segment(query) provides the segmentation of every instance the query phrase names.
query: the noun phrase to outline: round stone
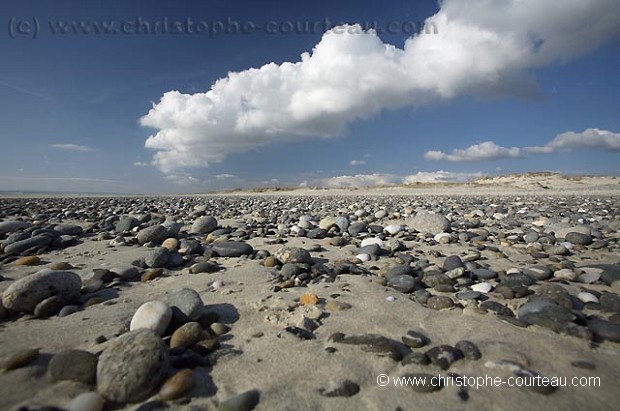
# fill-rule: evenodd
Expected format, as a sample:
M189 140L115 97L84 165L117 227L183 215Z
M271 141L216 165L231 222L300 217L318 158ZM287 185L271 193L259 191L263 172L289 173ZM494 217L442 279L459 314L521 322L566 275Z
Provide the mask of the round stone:
M403 228L401 225L397 224L391 224L389 225L385 226L383 230L387 233L391 235L395 235L401 232Z
M440 345L430 349L425 353L429 358L433 364L437 366L443 370L447 370L453 363L462 358L462 353L457 349L449 345Z
M194 233L205 234L209 233L213 231L217 228L217 223L216 219L210 216L203 216L195 220L190 230L190 233Z
M582 245L586 246L591 244L592 242L592 237L590 234L586 234L578 232L569 232L564 237L566 241L572 244L581 245Z
M194 345L203 338L204 333L202 327L199 323L195 322L188 322L180 327L172 334L170 342L170 347L173 348L181 347L186 348L192 347Z
M5 246L4 249L4 254L10 255L13 254L19 254L25 251L34 247L39 247L46 246L52 243L53 239L51 236L45 235L38 235L26 239L14 242Z
M148 267L153 268L160 268L165 266L168 261L169 255L169 249L162 247L157 247L150 252L145 258L145 263Z
M169 324L172 317L172 309L164 302L155 300L142 304L134 314L130 324L130 330L147 329L151 330L156 334L160 336L164 334Z
M204 308L204 304L199 294L194 289L186 288L182 288L171 292L166 296L165 295L164 300L170 307L176 307L192 321L197 321L203 313Z
M129 231L140 224L139 220L135 217L131 216L124 216L119 219L115 226L115 229L116 233L120 233Z
M463 266L463 263L461 259L458 255L450 255L444 260L443 267L444 271L448 272L449 271L464 267Z
M97 356L87 351L75 349L70 349L55 354L50 361L48 369L49 374L52 380L56 382L66 380L74 381L86 384L95 384L97 365L98 360Z
M161 339L150 330L141 329L124 334L111 342L101 354L97 367L97 388L99 393L108 400L119 403L144 401L160 383L167 371L169 364L168 349Z
M54 227L54 230L57 231L63 235L68 235L73 236L80 235L83 231L82 227L78 225L68 224L59 224Z
M37 318L48 318L58 314L61 310L66 304L65 300L61 297L56 295L47 298L36 305L33 312Z
M392 288L403 293L409 293L413 291L416 285L416 279L410 275L399 275L388 279L387 286Z
M305 249L298 247L283 247L276 251L277 252L273 256L283 264L290 263L305 263L312 264L312 259L310 253Z
M575 281L577 278L577 272L576 274L573 270L566 268L565 269L561 269L554 272L553 277L562 280L571 281Z
M218 411L249 411L254 409L258 405L260 398L260 392L257 390L252 390L250 391L244 392L221 402L218 407Z
M174 251L178 250L180 243L176 238L168 238L162 242L162 246L170 251Z
M10 371L16 369L26 366L31 363L38 358L39 354L39 348L33 349L28 348L26 349L22 349L10 355L3 363L1 368L5 369L6 371Z
M452 299L446 296L432 296L427 300L426 305L430 308L436 310L448 309L454 306L454 303Z
M408 221L409 227L421 233L430 233L434 235L440 233L450 231L450 222L447 218L440 214L432 213L421 211Z
M13 311L32 313L37 305L42 301L54 295L61 298L67 303L79 300L80 296L81 282L81 278L75 273L68 271L54 271L45 269L36 273L23 278L12 283L4 292L2 298L3 306Z
M163 225L158 224L143 229L138 232L136 236L138 243L141 245L148 243L154 243L159 244L169 237L168 231Z
M11 233L30 227L30 225L28 222L16 220L17 221L6 221L0 222L0 234Z

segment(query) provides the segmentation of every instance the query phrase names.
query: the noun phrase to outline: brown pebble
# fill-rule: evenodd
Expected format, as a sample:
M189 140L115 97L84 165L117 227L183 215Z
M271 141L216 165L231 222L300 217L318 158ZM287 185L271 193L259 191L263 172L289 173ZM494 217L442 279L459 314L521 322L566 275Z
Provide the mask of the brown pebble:
M202 327L199 323L195 322L188 322L179 328L172 334L170 342L170 348L184 347L186 348L194 345L203 338L203 331Z
M262 331L258 331L260 332L257 332L251 335L252 338L259 338L264 336L264 333Z
M159 392L159 397L165 401L173 400L184 396L192 390L194 386L194 379L192 369L183 369L175 374L164 382Z
M372 281L377 284L383 286L387 285L387 279L383 277L372 277Z
M163 269L161 268L156 268L146 271L141 277L141 282L146 282L154 279L162 275L163 273Z
M98 296L94 296L94 297L89 298L84 305L85 307L89 307L95 305L100 304L106 300L102 297Z
M296 282L292 279L291 279L284 281L279 284L278 287L281 288L281 289L294 287L295 283Z
M310 292L305 292L299 299L300 304L303 305L315 305L318 303L319 299L316 295Z
M40 258L37 256L26 256L20 258L15 261L15 265L20 266L28 266L38 264L41 262Z
M446 296L431 296L427 301L427 306L432 309L436 310L440 310L450 308L454 306L454 303L452 299Z
M277 265L277 261L274 256L269 256L265 258L263 262L263 265L267 267L274 267Z
M57 270L61 271L66 270L70 270L76 268L67 262L55 262L50 265L50 269L53 270Z
M161 246L169 250L170 251L176 251L179 247L179 241L175 238L169 238L163 241Z
M39 353L39 349L38 348L34 349L23 349L18 351L9 357L4 363L2 367L3 368L8 371L20 368L26 366L32 362L38 357Z

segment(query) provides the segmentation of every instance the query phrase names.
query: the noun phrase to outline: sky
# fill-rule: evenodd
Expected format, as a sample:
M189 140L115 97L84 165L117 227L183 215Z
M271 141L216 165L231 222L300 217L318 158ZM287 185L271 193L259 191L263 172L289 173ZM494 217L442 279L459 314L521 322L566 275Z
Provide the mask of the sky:
M298 2L215 0L94 1L90 0L5 0L3 6L0 46L0 191L36 191L145 194L194 193L245 187L344 187L443 181L463 181L485 175L546 171L574 174L620 174L620 4L615 0L445 0L361 2L328 1Z

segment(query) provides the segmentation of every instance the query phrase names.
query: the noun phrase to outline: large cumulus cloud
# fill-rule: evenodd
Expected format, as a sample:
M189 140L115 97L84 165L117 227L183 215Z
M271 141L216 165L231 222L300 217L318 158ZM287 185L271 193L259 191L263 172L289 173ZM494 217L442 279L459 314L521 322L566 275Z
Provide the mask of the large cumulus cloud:
M203 167L223 160L229 155L267 144L316 137L334 137L346 134L348 124L386 109L420 105L465 94L520 94L536 88L531 69L570 59L591 50L618 32L620 25L620 8L615 0L470 0L444 0L438 13L428 18L427 23L437 27L438 34L419 34L407 40L402 49L382 42L373 30L365 32L355 26L343 26L326 33L310 53L302 53L300 61L266 65L231 74L215 82L205 93L185 94L175 91L167 92L140 121L142 125L154 128L156 132L146 140L146 147L155 150L154 163L163 172L169 173L190 167Z

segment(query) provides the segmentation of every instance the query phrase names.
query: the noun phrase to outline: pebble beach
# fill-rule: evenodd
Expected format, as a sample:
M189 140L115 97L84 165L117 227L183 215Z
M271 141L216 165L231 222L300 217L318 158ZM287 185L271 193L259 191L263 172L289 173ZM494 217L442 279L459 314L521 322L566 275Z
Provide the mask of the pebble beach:
M443 189L333 190L169 196L160 197L10 196L0 197L0 409L89 411L112 410L415 410L420 409L517 410L614 409L620 400L620 220L617 181L604 185L565 189L496 185L447 187ZM487 379L484 386L427 382L438 376L472 382L478 377ZM553 379L560 384L509 386L507 382L537 379ZM402 386L402 378L428 378L425 383ZM504 382L495 387L489 378Z

